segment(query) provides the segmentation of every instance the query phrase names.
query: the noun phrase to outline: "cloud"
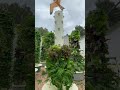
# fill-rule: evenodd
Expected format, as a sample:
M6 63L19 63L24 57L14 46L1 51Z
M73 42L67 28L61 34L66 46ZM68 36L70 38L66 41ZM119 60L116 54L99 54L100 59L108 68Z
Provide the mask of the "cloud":
M61 5L66 8L63 10L64 18L64 28L65 34L68 34L73 30L76 25L80 25L84 27L85 25L85 0L61 0ZM54 29L54 17L53 19L54 13L57 10L59 10L59 8L55 8L54 12L53 11L53 15L51 15L49 13L49 7L51 2L53 2L53 0L45 0L43 1L39 0L35 0L35 26L38 27L46 27L49 31L53 31Z

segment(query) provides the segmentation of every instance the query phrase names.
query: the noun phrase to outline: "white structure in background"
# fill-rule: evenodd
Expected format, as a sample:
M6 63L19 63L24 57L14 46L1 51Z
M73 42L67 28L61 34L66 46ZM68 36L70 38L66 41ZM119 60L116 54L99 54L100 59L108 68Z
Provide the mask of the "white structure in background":
M79 44L80 42L80 50L81 50L80 54L84 57L85 57L85 36L84 36L80 39Z
M63 23L63 17L64 19L63 12L61 11L56 11L55 14L54 19L55 17L55 31L54 29L55 37L55 45L61 45L59 46L68 45L69 47L69 36L67 35L64 36L64 32ZM82 50L80 54L83 56L85 56L85 36L81 38L80 41L80 48L81 46L80 50Z
M55 45L60 45L60 46L64 45L64 34L63 21L63 16L64 18L63 13L62 11L56 11L55 14L54 19L55 17L55 32L54 30L55 34Z
M68 33L65 37L64 35L64 45L68 45L69 47L69 38Z

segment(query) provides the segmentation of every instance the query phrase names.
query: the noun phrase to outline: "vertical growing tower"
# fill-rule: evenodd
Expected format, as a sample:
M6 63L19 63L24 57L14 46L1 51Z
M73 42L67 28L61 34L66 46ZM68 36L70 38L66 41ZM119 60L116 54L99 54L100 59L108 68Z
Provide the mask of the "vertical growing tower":
M54 19L55 17L55 32L54 30L55 34L55 45L60 45L61 47L64 43L64 34L63 21L63 16L64 18L63 13L62 11L56 11L55 14Z

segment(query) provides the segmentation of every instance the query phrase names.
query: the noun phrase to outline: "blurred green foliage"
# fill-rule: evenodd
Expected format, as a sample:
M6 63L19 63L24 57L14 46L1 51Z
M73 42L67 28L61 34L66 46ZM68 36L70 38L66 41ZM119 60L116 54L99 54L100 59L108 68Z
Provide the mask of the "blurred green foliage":
M9 88L10 86L11 80L10 75L11 69L12 53L13 46L12 46L14 35L14 21L12 16L11 13L0 10L0 89L3 88Z
M36 28L35 33L35 62L38 63L41 61L46 61L47 53L46 53L49 47L54 44L54 33L50 32L47 32L49 31L45 28L41 28L43 27L39 28ZM42 38L42 45L40 45L41 41Z
M41 40L44 35L46 35L48 33L48 30L46 28L43 28L41 27L41 28L35 28L35 63L39 63L41 61L40 59L41 59L40 54L42 54L42 51L39 50L42 50L42 45L40 49L40 43L41 43ZM43 42L42 42L43 43ZM41 53L40 53L41 52Z
M84 71L85 69L85 59L80 53L80 38L83 38L79 35L83 35L86 34L82 32L84 32L84 30L81 26L77 26L76 25L75 30L74 29L69 37L70 45L71 50L72 50L71 54L71 58L74 62L76 66L76 71Z
M31 12L30 8L25 5L24 6L20 6L16 3L11 4L1 3L0 6L0 60L0 88L5 88L9 89L12 83L20 85L25 82L26 84L26 90L34 90L34 69L34 32L35 24L34 26L35 19L33 13L34 12ZM16 34L17 38L17 47L15 47L16 51L15 52L15 56L16 57L12 58L13 54L13 47L16 46L16 45L13 46L14 38L16 38L15 35ZM14 69L13 71L9 71L13 69L10 68L13 67ZM11 79L11 75L12 73L13 77ZM18 32L16 33L14 32ZM15 60L12 60L13 59ZM13 63L15 64L12 64ZM12 66L13 65L15 66Z
M33 73L34 69L34 46L35 48L34 40L34 36L35 38L34 33L35 33L34 28L34 16L28 16L21 24L17 25L17 27L16 28L18 37L17 38L17 44L15 57L16 59L15 61L14 72L15 70L14 75L14 83L20 85L18 84L23 84L21 83L26 82L26 90L34 90L34 82L35 82L33 78L34 78L34 71Z
M54 45L49 48L48 57L46 62L48 77L53 85L55 85L58 89L59 90L64 90L62 89L63 85L66 86L66 90L70 90L69 89L73 82L73 75L75 72L75 67L74 63L70 58L71 51L69 47L65 45L61 47L56 45Z
M119 81L119 79L116 75L112 70L108 68L108 61L109 61L108 57L105 56L109 54L108 50L107 39L105 37L108 31L109 31L108 27L109 21L109 17L103 9L105 9L101 7L101 10L100 7L95 10L91 11L90 11L86 19L86 63L86 81L86 89L91 90L117 90L116 88ZM98 2L97 5L99 4ZM104 4L105 6L105 3Z

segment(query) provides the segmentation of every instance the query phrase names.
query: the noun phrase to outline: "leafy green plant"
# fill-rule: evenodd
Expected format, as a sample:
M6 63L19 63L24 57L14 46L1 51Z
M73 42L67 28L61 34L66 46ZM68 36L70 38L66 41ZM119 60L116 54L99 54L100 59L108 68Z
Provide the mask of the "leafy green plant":
M66 90L70 90L69 89L71 86L73 82L73 75L75 71L75 67L74 62L70 59L71 51L69 47L67 46L62 46L62 47L54 45L55 46L51 46L49 50L48 57L47 61L46 62L48 77L50 78L52 84L56 86L58 89L59 90L64 90L62 89L64 85L65 87L66 85Z
M79 43L80 37L80 30L76 27L74 31L73 30L70 36L69 35L70 47L79 51L80 47Z
M12 83L19 85L24 83L25 80L26 85L26 89L24 90L34 90L34 62L34 40L34 19L35 21L34 16L32 11L31 13L31 9L25 5L23 7L22 5L20 6L16 3L10 4L4 3L0 3L0 89L1 90L1 88L5 88L10 89ZM15 57L13 57L13 51L14 53L13 46L16 50L15 55ZM23 83L19 83L21 80ZM16 43L18 45L15 45L15 41ZM30 68L30 70L27 69Z
M79 51L80 47L80 44L79 44L81 32L83 35L82 31L83 31L82 27L78 26L76 26L74 32L73 30L69 38L71 50L72 51L71 54L71 60L73 60L75 64L76 70L77 71L84 71L85 69L85 58L81 55L80 54L80 49Z
M80 55L80 52L75 49L72 49L71 56L71 60L73 60L75 65L76 71L80 71L78 72L83 71L85 70L85 57L84 59L82 55Z

